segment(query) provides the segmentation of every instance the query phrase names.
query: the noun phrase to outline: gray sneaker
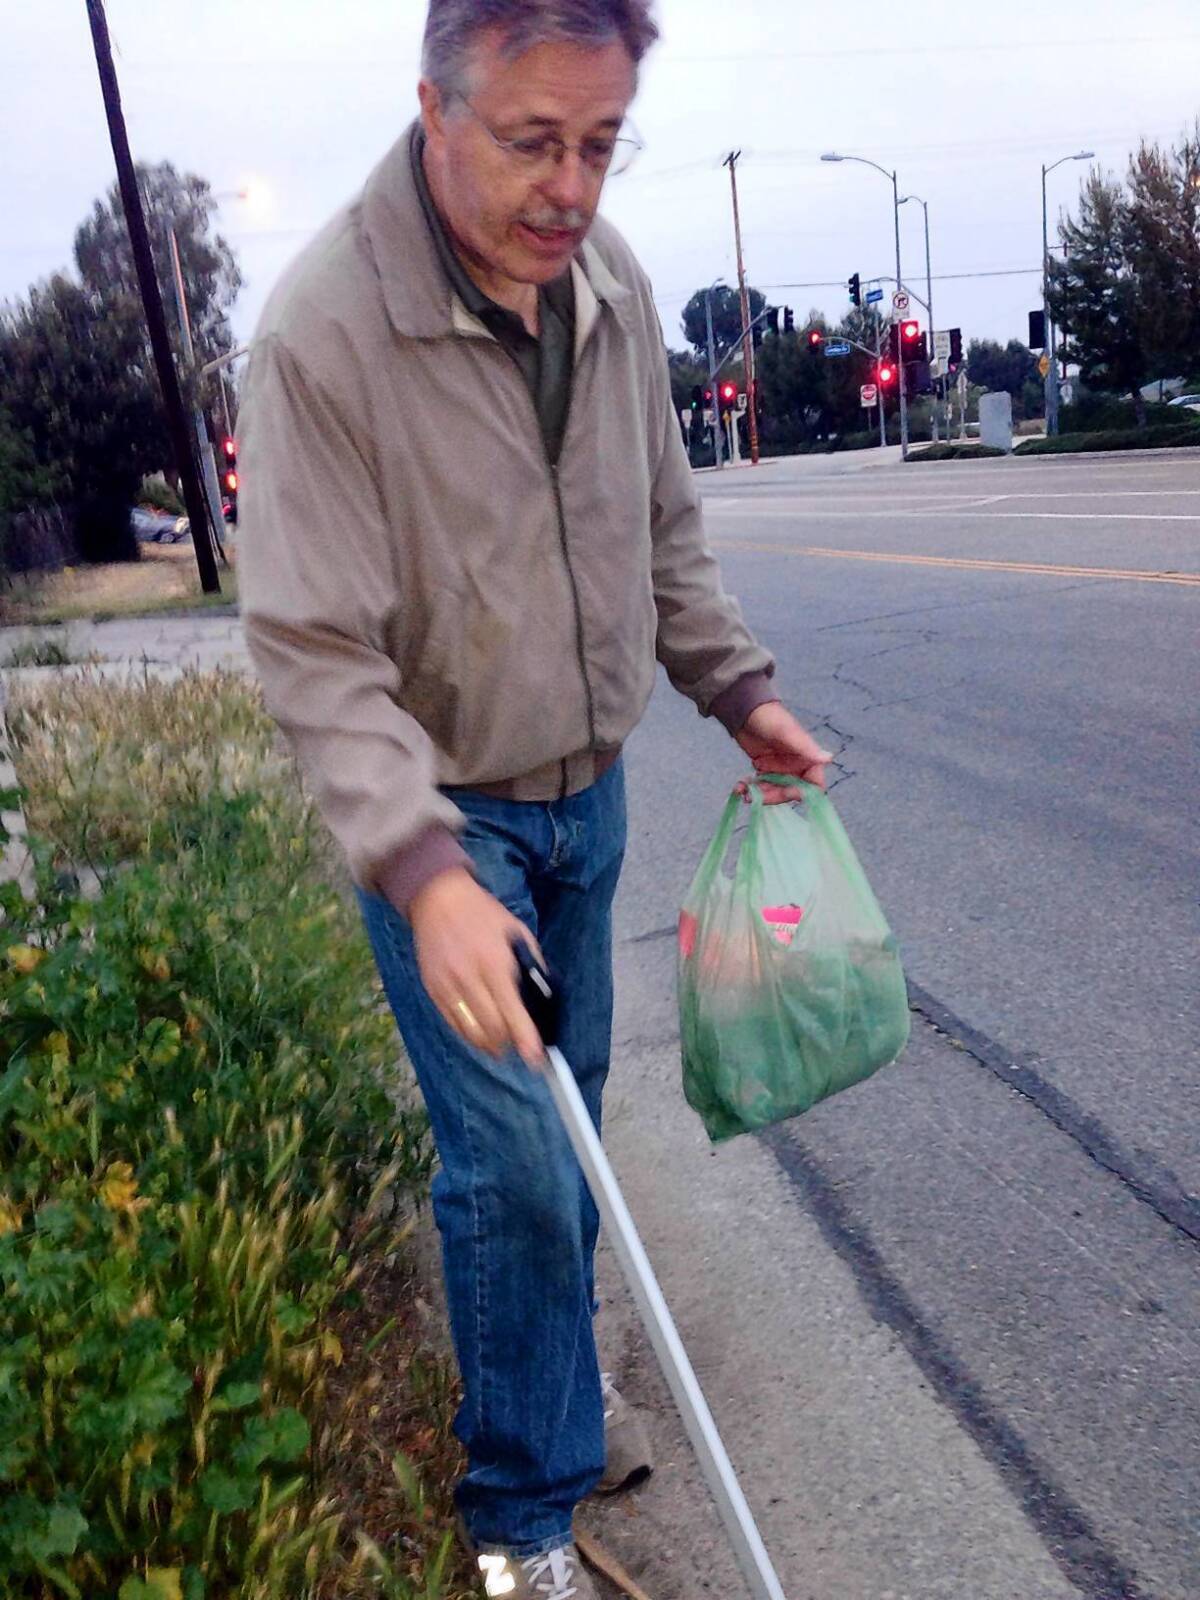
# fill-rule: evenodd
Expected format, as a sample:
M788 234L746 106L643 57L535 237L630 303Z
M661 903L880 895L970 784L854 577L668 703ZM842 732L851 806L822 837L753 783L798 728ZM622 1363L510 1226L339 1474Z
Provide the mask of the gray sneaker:
M615 1386L610 1375L601 1374L605 1409L606 1468L595 1492L601 1495L611 1495L640 1483L651 1475L654 1464L647 1431L638 1413L621 1395Z
M521 1558L497 1552L478 1554L475 1559L489 1600L505 1597L509 1600L601 1600L573 1543L535 1557Z

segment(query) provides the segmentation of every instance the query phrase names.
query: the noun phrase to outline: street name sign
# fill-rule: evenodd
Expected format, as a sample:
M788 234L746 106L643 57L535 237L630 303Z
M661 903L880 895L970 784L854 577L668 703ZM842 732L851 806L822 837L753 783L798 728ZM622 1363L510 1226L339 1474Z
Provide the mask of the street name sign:
M876 404L878 397L878 385L870 384L860 386L860 403L863 408L870 408Z
M869 304L877 303L883 300L884 296L884 292L882 288L877 287L868 291L866 298L866 303Z
M844 341L826 341L824 345L824 352L827 357L837 357L848 356L851 351L851 345Z

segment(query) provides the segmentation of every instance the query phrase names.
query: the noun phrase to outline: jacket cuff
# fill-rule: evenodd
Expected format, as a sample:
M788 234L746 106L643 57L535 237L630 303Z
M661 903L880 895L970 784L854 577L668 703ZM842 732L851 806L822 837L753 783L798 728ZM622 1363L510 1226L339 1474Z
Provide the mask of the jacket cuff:
M730 735L736 737L753 711L763 704L779 702L781 698L771 685L772 667L771 671L747 673L717 695L711 703L710 714L720 721Z
M379 892L406 918L412 902L429 881L441 873L463 867L473 871L471 858L452 832L441 823L432 823L393 855L375 875Z

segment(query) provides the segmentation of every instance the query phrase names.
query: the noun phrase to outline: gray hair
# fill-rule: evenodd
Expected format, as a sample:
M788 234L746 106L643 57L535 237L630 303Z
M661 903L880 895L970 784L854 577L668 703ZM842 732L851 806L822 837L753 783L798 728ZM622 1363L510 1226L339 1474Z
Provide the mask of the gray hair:
M422 62L424 76L446 94L463 89L466 58L472 39L488 28L500 28L504 34L503 54L511 60L539 44L564 40L598 46L619 38L637 65L660 35L651 15L651 0L430 0Z

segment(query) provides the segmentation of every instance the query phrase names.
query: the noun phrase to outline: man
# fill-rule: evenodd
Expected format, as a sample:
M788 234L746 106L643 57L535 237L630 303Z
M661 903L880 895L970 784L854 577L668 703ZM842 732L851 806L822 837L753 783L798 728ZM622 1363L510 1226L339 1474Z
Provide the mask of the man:
M774 667L720 587L683 448L650 288L626 244L596 213L604 182L636 149L626 122L641 59L657 35L646 0L431 0L417 122L287 274L268 305L254 347L242 416L242 594L247 637L272 711L293 742L353 871L382 977L429 1110L442 1165L433 1192L464 1398L456 1426L469 1460L457 1502L490 1594L587 1598L594 1593L572 1545L572 1512L586 1494L647 1466L625 1404L599 1373L592 1328L596 1213L540 1072L542 1046L519 1000L512 941L524 938L558 972L564 1003L562 1045L598 1127L612 1023L611 906L626 837L621 746L647 706L658 661L704 714L718 717L760 769L820 781L829 757L782 707L769 684Z

